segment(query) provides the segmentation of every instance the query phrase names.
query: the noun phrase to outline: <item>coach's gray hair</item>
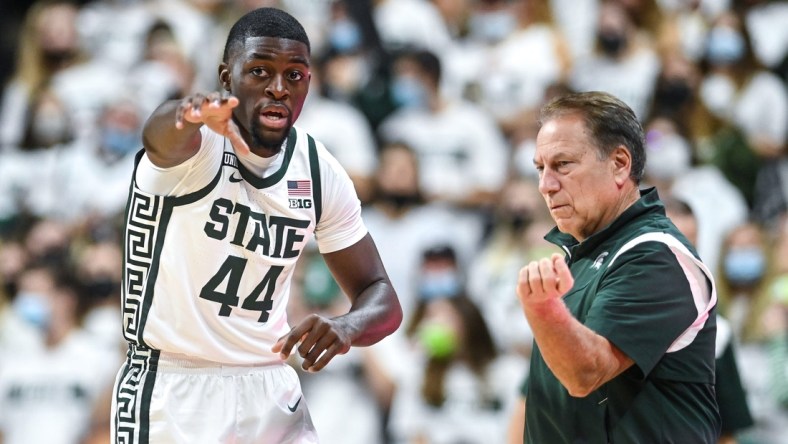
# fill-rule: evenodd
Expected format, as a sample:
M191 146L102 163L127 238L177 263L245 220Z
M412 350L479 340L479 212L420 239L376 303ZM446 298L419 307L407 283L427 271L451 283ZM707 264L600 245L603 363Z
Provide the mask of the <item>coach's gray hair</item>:
M622 101L608 93L595 91L568 94L555 98L541 109L538 122L540 127L550 120L570 114L576 114L581 116L598 150L600 160L606 158L616 147L623 145L630 153L632 157L632 163L630 177L638 185L643 177L646 159L644 131L637 117L632 109Z

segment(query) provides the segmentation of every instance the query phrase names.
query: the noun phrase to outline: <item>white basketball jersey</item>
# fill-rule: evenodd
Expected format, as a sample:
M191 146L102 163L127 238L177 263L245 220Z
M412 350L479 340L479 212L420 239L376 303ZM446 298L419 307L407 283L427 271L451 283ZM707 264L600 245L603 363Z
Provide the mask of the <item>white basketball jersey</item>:
M277 339L289 331L286 313L293 271L297 260L318 226L318 235L335 238L331 250L352 245L367 233L360 219L360 205L347 176L324 148L305 133L293 127L288 137L281 165L274 173L260 178L239 162L229 142L218 136L201 149L213 149L217 156L222 156L221 165L212 181L202 189L179 196L161 196L143 192L133 180L127 209L123 306L124 335L133 347L187 355L216 362L240 365L263 365L281 361L270 349ZM356 210L330 216L331 221L322 223L324 185L336 189L337 182L345 193L338 195L331 190L331 199L354 199Z

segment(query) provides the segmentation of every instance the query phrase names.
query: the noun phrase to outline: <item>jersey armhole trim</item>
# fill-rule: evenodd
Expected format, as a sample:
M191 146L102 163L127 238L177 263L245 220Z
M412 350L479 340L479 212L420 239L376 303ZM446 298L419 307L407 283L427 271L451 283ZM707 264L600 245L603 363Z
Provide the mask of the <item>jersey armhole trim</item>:
M311 178L313 187L312 195L313 194L315 217L315 228L316 228L321 219L322 211L322 189L319 162L316 145L315 141L311 135L308 135L308 141L309 157Z

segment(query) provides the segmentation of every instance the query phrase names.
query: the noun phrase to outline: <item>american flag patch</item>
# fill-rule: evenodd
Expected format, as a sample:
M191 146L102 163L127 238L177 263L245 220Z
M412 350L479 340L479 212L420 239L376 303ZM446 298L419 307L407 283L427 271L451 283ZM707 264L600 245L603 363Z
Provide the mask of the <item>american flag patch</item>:
M288 195L293 196L311 196L311 180L288 180L287 183Z

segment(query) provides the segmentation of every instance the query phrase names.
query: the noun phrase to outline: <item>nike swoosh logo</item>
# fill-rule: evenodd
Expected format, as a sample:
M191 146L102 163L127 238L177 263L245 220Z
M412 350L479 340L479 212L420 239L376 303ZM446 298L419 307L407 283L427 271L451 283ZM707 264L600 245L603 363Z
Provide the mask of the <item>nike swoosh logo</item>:
M234 175L236 174L234 173L230 176L229 181L233 183L241 182L243 179Z
M288 410L289 410L294 413L297 409L301 401L302 397L299 397L299 398L293 406L287 406Z

